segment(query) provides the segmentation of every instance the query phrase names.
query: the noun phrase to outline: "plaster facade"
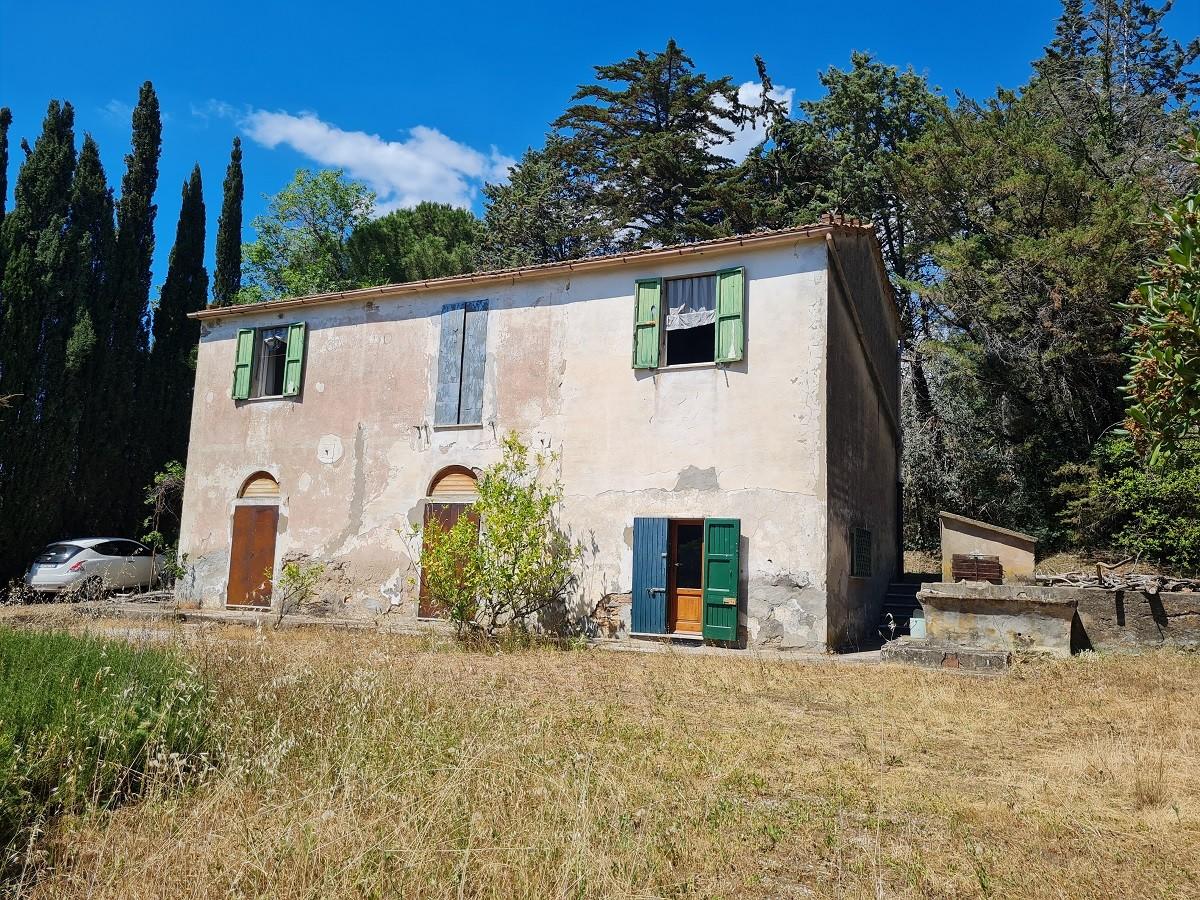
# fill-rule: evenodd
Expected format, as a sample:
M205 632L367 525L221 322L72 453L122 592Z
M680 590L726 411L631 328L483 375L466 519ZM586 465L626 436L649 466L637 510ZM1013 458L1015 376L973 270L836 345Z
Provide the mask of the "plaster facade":
M634 516L738 518L741 522L740 629L745 645L816 649L853 644L869 627L895 565L897 433L880 410L890 401L865 372L872 339L885 394L897 381L895 319L876 270L859 274L871 295L850 297L849 278L830 269L838 246L862 268L875 240L862 228L836 227L779 233L758 241L731 240L601 261L350 293L317 302L290 302L203 312L180 543L188 571L177 587L181 599L217 608L224 606L237 489L255 472L269 472L280 485L275 572L287 559L310 558L327 563L318 606L329 615L416 617L420 525L432 478L450 464L477 470L498 461L502 435L515 430L530 446L559 452L558 472L565 492L561 521L587 548L569 613L585 626L598 606L631 590ZM733 265L745 267L744 357L740 362L635 370L630 360L635 280L710 273ZM482 423L477 426L434 426L440 315L444 305L482 300L488 304ZM238 329L305 322L308 341L299 396L234 402L230 388ZM877 528L875 577L851 585L843 545L849 523ZM872 311L873 338L855 332L847 302ZM615 633L628 634L628 606L617 604Z

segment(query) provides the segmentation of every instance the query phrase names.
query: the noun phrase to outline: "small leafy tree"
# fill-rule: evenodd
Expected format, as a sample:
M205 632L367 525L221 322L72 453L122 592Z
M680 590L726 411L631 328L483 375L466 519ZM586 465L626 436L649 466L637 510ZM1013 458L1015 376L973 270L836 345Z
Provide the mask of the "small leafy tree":
M178 557L178 543L180 510L185 479L184 465L174 460L169 462L155 475L151 484L146 488L144 502L151 512L142 525L149 530L142 536L142 542L157 554L162 553L165 558L164 568L160 576L165 583L171 584L184 573L181 561Z
M1154 228L1166 249L1162 256L1149 264L1129 303L1138 316L1130 331L1133 363L1124 389L1129 400L1126 427L1141 450L1149 453L1152 464L1178 450L1183 441L1194 438L1200 425L1200 191L1195 191L1164 209ZM1191 164L1200 166L1200 130L1195 130L1181 144L1181 156Z
M482 473L478 483L478 498L470 514L461 516L449 530L432 521L426 525L420 559L425 588L435 602L445 607L460 636L493 638L502 630L525 630L532 620L563 609L567 593L577 578L575 568L583 549L557 523L562 499L561 482L547 480L546 471L557 459L557 454L532 453L514 432L502 439L502 459Z
M348 289L357 286L351 275L351 261L347 246L351 233L370 219L376 195L362 183L346 179L342 170L321 170L315 173L300 168L289 184L270 200L267 213L255 218L251 223L258 240L243 247L243 286L237 296L237 303L247 303L320 292Z

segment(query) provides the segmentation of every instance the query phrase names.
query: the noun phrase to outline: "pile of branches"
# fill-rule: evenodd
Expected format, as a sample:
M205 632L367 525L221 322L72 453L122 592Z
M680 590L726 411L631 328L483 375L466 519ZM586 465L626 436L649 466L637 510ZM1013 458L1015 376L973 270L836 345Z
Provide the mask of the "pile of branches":
M1094 572L1079 571L1050 574L1035 573L1036 582L1042 585L1096 588L1108 590L1140 592L1153 596L1163 591L1172 592L1200 592L1200 580L1162 575L1157 573L1116 573L1116 569L1134 561L1132 557L1115 564L1097 563Z

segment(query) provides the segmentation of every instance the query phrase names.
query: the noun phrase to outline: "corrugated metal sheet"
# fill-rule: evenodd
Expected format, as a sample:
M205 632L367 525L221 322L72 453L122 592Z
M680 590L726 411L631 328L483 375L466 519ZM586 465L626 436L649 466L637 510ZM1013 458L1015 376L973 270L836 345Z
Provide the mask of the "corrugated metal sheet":
M631 621L631 630L636 633L653 634L666 634L666 599L668 536L668 520L664 518L636 517L634 521L633 550L633 583Z

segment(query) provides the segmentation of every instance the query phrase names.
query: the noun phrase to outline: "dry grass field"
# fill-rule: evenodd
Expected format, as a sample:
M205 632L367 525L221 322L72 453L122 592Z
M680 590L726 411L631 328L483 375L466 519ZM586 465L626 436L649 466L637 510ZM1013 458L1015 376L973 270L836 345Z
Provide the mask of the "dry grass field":
M117 809L63 819L47 837L44 875L31 892L38 898L621 897L1200 897L1200 656L1168 653L1024 663L1004 677L987 679L885 666L768 661L746 654L699 656L535 649L500 653L468 652L431 640L329 632L225 630L172 634L217 696L214 726L222 747L219 765L200 783Z

